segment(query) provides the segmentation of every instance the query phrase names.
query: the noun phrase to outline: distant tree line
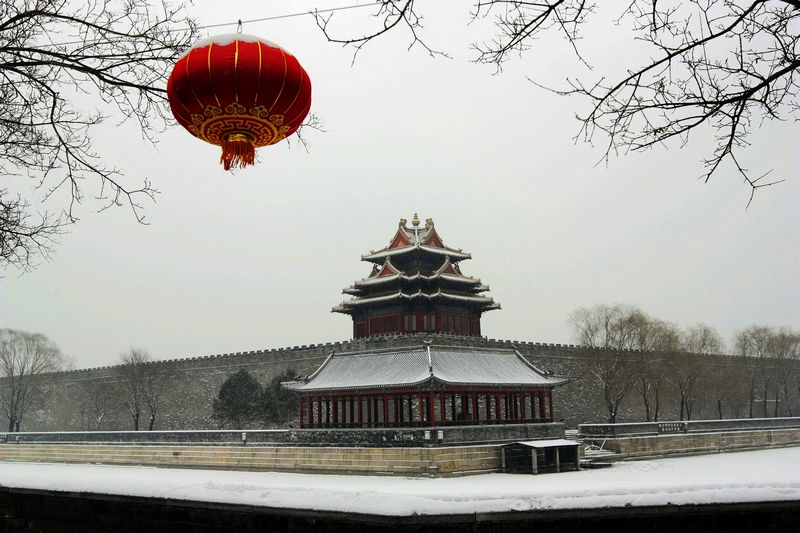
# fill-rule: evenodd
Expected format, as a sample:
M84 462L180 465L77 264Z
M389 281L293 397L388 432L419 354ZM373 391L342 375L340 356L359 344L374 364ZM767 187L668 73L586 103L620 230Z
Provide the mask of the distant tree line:
M595 384L602 399L609 424L616 422L624 401L638 403L642 420L657 421L661 418L691 420L700 402L711 402L717 418L765 417L794 416L800 397L800 333L787 328L753 326L737 332L733 341L733 356L744 359L731 361L719 355L726 350L722 339L712 327L700 323L686 328L649 316L638 308L624 305L599 305L576 310L569 319L576 342L589 349L585 354L590 360L588 381ZM676 412L664 412L665 399L670 395Z
M154 360L145 349L133 348L121 354L110 380L87 379L77 384L77 397L73 418L86 431L96 431L108 428L107 421L111 413L125 413L133 430L156 430L157 415L170 407L164 400L172 396L166 393L176 382L176 374ZM46 403L49 374L70 369L72 362L44 335L0 328L0 412L7 422L1 430L16 432L21 430L23 421L31 410ZM272 427L290 422L296 412L296 401L293 395L280 387L280 382L293 379L296 373L293 369L276 376L263 387L247 371L243 370L230 376L223 384L213 405L213 418L219 425L240 428L254 424Z
M657 421L662 419L725 418L796 416L800 410L800 333L785 327L752 326L735 333L728 356L722 339L712 327L700 324L684 328L648 315L640 309L624 305L601 305L577 310L569 317L577 347L571 376L579 394L587 397L590 405L602 405L606 421L629 420ZM180 379L173 367L154 362L145 350L135 347L120 355L119 362L103 379L88 378L73 382L69 408L73 413L68 424L87 430L122 429L124 415L129 421L128 428L154 430L162 412L174 417ZM69 369L72 364L45 335L0 328L0 416L5 418L2 428L10 432L19 431L33 410L40 419L51 399L52 373ZM211 400L211 417L220 428L277 427L291 423L296 418L296 395L282 389L279 383L294 379L297 371L290 369L272 377L263 385L245 369L227 377Z
M151 363L151 358L145 350L133 348L120 356L114 381L88 380L81 384L80 401L76 408L79 417L85 421L85 430L99 430L110 409L121 407L130 415L133 429L138 431L143 417L147 418L147 429L154 429L156 418L165 389L170 382L171 376ZM3 381L0 387L0 408L8 423L6 427L9 432L20 432L23 419L33 405L40 403L46 393L46 378L48 374L69 369L73 364L53 342L43 335L2 328L0 332L0 377Z

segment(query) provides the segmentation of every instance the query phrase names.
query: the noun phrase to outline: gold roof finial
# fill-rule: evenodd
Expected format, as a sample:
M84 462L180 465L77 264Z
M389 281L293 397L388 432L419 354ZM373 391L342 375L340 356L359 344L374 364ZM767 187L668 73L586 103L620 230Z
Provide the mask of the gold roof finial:
M420 222L420 218L419 220L418 215L415 211L413 218L412 219L412 225L415 227L419 226Z

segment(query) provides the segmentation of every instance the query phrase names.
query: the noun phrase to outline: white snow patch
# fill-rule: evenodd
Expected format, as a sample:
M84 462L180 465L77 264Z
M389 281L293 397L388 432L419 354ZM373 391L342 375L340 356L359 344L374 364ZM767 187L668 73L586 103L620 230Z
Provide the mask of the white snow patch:
M216 35L205 38L198 41L178 59L181 59L189 54L194 48L201 48L212 44L220 46L230 45L236 41L252 43L259 42L268 46L282 50L287 54L292 55L286 49L275 43L254 35L239 33L229 33Z
M399 516L415 514L439 514L636 506L800 500L800 451L800 447L633 462L621 462L608 469L540 475L487 474L455 478L415 478L175 469L136 467L0 462L0 486L23 488L168 498L298 509L308 509Z

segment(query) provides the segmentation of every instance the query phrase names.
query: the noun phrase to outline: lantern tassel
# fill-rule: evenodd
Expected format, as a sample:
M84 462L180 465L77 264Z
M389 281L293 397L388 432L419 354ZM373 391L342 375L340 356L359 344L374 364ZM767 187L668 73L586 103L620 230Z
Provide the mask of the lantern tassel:
M220 160L226 171L235 168L242 168L254 164L255 160L255 148L251 140L243 135L231 135L222 144L222 154Z

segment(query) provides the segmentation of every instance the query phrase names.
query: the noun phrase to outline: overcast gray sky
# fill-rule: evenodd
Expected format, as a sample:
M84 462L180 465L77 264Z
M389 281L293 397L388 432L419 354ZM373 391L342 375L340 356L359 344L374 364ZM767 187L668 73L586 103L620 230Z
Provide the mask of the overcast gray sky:
M244 31L277 42L295 54L313 79L313 109L325 120L327 133L309 132L310 153L284 143L258 151L259 165L231 174L220 168L218 151L174 125L160 135L157 147L147 144L131 122L117 128L112 121L94 135L97 150L125 170L130 184L148 176L161 193L147 209L148 226L139 225L126 208L96 213L98 205L89 201L80 209L81 220L62 241L52 261L25 275L10 270L0 282L0 326L46 334L82 367L113 364L131 345L148 349L155 358L171 358L305 344L351 338L350 318L329 311L346 297L340 290L370 272L359 254L387 245L401 217L433 218L445 243L472 252L473 260L462 263L463 273L481 277L504 308L484 315L482 330L488 337L546 342L571 342L567 317L575 308L601 303L631 303L656 317L688 326L700 321L716 327L728 342L736 330L754 324L800 326L800 186L797 123L768 124L755 134L744 164L788 181L758 193L747 210L748 191L729 166L704 185L700 159L712 149L711 132L699 132L688 147L628 155L597 166L602 148L571 142L580 125L573 117L585 102L556 96L532 85L527 77L556 86L576 70L575 59L560 40L544 40L496 76L491 67L470 64L469 42L491 38L491 29L481 22L470 25L466 3L425 2L418 5L426 17L422 37L454 59L432 59L416 48L408 52L409 36L399 31L367 46L351 67L352 50L327 43L310 16L244 25ZM605 9L588 29L586 54L599 71L618 72L637 51L630 34L608 22L619 14ZM272 2L195 0L189 11L204 24L259 18L348 3ZM367 19L366 12L352 10L336 14L343 33Z

